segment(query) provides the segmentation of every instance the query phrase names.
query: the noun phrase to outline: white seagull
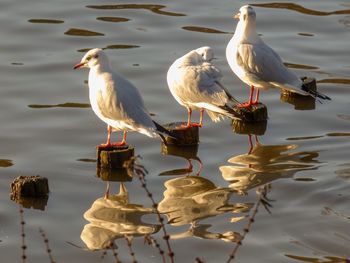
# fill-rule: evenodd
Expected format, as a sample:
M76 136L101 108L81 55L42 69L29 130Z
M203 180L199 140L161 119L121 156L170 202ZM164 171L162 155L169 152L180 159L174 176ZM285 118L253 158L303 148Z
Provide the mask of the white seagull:
M302 80L284 65L281 58L274 50L264 43L256 31L256 14L253 8L249 5L245 5L240 8L239 13L234 16L235 19L239 19L235 32L232 38L229 42L226 49L226 57L233 72L245 83L251 87L249 101L240 105L242 107L250 107L251 105L259 103L259 95L260 89L265 90L269 88L276 88L282 90L286 90L306 96L318 97L322 99L330 99L329 97L317 92L309 90L304 86ZM253 102L254 88L257 88L255 99Z
M81 60L81 62L75 65L73 69L84 68L90 68L88 81L89 87L89 97L91 106L95 114L103 121L107 124L107 129L108 133L106 143L98 147L121 146L126 144L127 131L136 131L151 137L156 137L160 136L163 140L161 133L169 134L167 130L152 120L148 111L145 107L143 100L139 92L133 84L112 69L106 54L102 49L95 48L88 51ZM111 143L110 137L112 130L119 131L123 131L123 138L121 142Z
M220 82L221 75L220 70L211 63L211 62L214 57L213 50L209 47L205 46L189 52L176 60L170 67L167 73L167 83L172 94L179 104L187 108L188 116L187 125L183 126L186 128L197 126L201 127L203 120L203 113L205 109L210 117L214 122L220 121L225 116L232 118L240 118L227 104L231 102L235 104L239 104ZM191 117L192 111L197 109L200 109L200 119L199 123L195 123L191 122Z

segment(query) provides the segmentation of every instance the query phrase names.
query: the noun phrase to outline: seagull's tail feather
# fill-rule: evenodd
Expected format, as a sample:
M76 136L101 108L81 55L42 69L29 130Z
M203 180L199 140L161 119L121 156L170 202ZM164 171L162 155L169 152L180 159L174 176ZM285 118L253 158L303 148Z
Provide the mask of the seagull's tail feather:
M217 81L214 82L221 87L223 89L227 96L229 100L233 103L234 103L235 106L239 104L239 101L234 98L228 90L221 82Z
M213 122L218 122L224 119L225 119L225 115L221 113L214 112L209 110L206 111L208 115Z
M285 90L289 91L290 92L299 94L305 96L311 96L315 97L312 94L307 91L301 89L297 87L287 84L280 83L276 82L270 82L270 83L273 87L281 89L282 91Z
M153 122L156 127L156 131L162 140L164 144L166 144L166 140L164 134L171 137L175 139L178 139L177 136L170 131L168 130L158 123L154 121Z
M332 99L328 96L317 91L312 90L307 88L307 86L303 85L302 87L302 91L303 90L307 92L312 96L315 98L317 97L318 98L325 100L330 100Z
M242 116L235 111L229 106L227 104L223 106L217 106L224 111L225 111L224 115L227 115L225 116L232 118L230 119L235 119L242 120L243 118L243 116Z

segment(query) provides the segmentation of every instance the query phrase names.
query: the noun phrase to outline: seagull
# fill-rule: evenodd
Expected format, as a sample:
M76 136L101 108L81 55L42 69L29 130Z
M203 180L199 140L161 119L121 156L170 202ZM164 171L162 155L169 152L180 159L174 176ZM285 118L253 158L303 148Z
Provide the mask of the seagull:
M221 76L220 70L211 63L214 58L214 54L212 48L205 46L191 51L174 61L167 73L167 82L171 93L179 104L187 108L188 114L187 124L182 126L183 128L198 127L202 127L204 110L206 110L210 118L215 122L219 121L226 116L232 118L239 118L238 114L228 105L231 101L234 105L239 103L227 90L220 82ZM196 110L200 109L200 120L198 124L191 121L192 110Z
M80 62L74 66L74 69L85 68L90 68L89 75L89 97L91 106L95 114L103 121L107 124L107 140L105 144L101 144L98 148L104 148L112 146L122 146L126 145L127 131L136 131L150 137L160 137L164 140L162 133L169 134L167 130L151 119L150 113L146 109L142 98L136 87L124 77L116 72L112 69L106 54L102 49L96 48L88 51L83 57ZM123 139L119 142L111 143L111 134L112 130L117 131L123 131Z
M240 107L248 107L259 103L259 97L260 89L265 90L269 88L276 88L281 90L285 90L305 96L310 96L330 100L328 96L308 89L303 84L302 80L298 78L295 74L284 65L282 60L278 54L271 48L265 44L256 31L256 14L251 5L245 5L240 8L239 13L234 16L235 19L239 19L235 32L228 44L226 50L226 58L232 70L242 81L250 86L250 94L249 101L240 105ZM253 102L254 89L257 89L255 99Z

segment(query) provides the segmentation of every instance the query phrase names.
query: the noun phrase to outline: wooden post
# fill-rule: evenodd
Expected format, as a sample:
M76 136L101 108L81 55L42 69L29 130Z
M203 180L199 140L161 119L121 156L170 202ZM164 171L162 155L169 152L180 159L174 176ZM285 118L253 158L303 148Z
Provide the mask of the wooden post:
M199 127L182 128L181 125L186 125L186 123L180 122L174 122L176 123L171 123L163 125L163 127L170 131L177 139L167 136L166 137L166 144L168 145L187 146L191 146L198 145L199 141Z
M293 105L296 110L311 110L315 109L316 105L316 99L311 96L305 96L295 93L287 91L283 91L281 94L280 99L281 101L286 102ZM318 91L317 90L316 79L304 77L300 79L302 80L306 90Z
M47 203L49 190L48 179L44 177L38 176L20 176L15 179L11 184L11 190L10 199L22 205L23 207L44 210Z
M124 164L125 162L130 160L134 155L134 148L127 145L125 146L113 146L106 148L101 149L97 148L97 166L103 168L116 169L120 169L124 168Z
M260 135L258 136L264 135L267 127L267 121L254 123L241 121L242 120L233 120L232 123L233 131L238 134L247 134Z
M263 122L267 120L268 119L268 115L267 108L264 104L260 103L257 104L252 106L248 108L241 108L236 106L232 108L235 112L241 116L242 116L242 120L245 122Z

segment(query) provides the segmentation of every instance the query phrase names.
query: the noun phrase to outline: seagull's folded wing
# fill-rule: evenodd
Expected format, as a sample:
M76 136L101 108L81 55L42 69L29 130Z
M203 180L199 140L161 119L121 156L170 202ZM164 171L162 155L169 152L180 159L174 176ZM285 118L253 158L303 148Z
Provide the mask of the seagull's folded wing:
M153 122L145 106L142 98L136 87L127 80L122 77L121 75L116 76L112 79L106 81L105 90L101 91L99 98L98 98L100 110L103 116L109 119L119 121L123 121L130 125L140 126L144 126L150 128L154 128Z
M193 103L206 103L216 105L224 105L227 101L227 96L225 91L217 84L221 76L220 70L211 64L207 62L199 65L187 66L179 69L181 72L178 84L177 93L179 97L186 101Z
M284 86L294 86L297 90L302 81L291 71L285 67L279 55L275 51L262 42L258 44L239 44L237 51L237 62L239 66L243 68L247 75L254 84L258 87L265 88L269 88L265 85L269 85L277 87L276 83L282 84L280 88Z

